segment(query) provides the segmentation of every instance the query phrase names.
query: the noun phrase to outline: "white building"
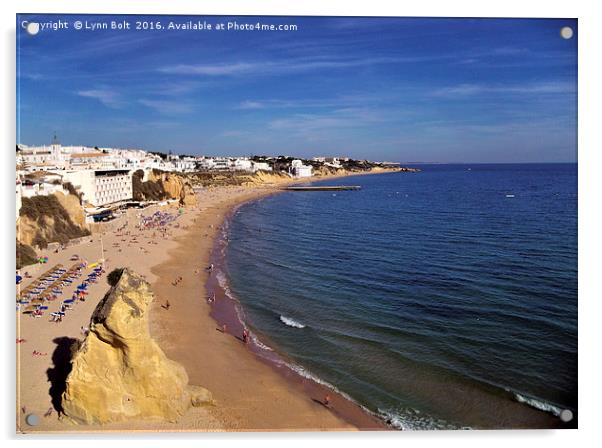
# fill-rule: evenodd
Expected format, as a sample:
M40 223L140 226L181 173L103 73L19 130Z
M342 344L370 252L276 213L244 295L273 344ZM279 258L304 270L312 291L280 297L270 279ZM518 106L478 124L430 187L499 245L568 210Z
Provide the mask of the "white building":
M175 171L182 172L190 172L195 171L196 167L196 159L192 157L185 157L170 161L173 165Z
M341 164L339 158L335 157L326 157L324 161L324 163L326 166L330 166L336 168L340 168L341 166Z
M253 172L262 171L273 171L273 168L266 162L252 162L252 170Z
M113 169L109 170L81 170L65 172L63 178L64 182L69 182L79 191L83 194L82 200L94 206L102 206L132 199L133 193L132 177L129 170L124 170Z
M311 165L304 165L301 160L296 159L291 162L291 174L295 177L311 177L313 168Z
M68 168L74 170L80 169L87 170L93 170L110 169L115 168L118 162L115 157L101 151L93 151L89 152L75 153L69 155L69 163Z
M19 145L20 152L18 156L19 161L26 166L26 171L37 171L53 169L63 169L68 165L69 155L61 146L55 138L53 142L50 146L43 146L31 147L23 145Z
M36 196L45 196L59 192L65 194L69 194L69 192L63 188L62 183L51 183L39 181L30 181L26 180L21 183L20 193L21 197L30 198Z
M322 163L327 166L336 167L334 168L339 168L341 167L341 163L339 158L337 157L327 157L322 156L318 157L313 157L312 161Z
M247 158L235 158L231 163L230 167L232 170L239 171L251 171L252 169L252 162Z
M212 168L210 169L221 170L229 170L230 168L230 161L228 158L218 157L214 157L216 158L212 158Z

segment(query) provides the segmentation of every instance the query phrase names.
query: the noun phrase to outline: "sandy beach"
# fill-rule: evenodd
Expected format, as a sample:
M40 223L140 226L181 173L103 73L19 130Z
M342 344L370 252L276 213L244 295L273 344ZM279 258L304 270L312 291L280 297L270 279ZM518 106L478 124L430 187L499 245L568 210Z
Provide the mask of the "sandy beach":
M99 262L104 254L106 274L119 267L128 267L142 275L151 283L155 296L151 311L150 333L169 358L182 364L188 373L190 384L203 386L211 391L217 404L213 406L191 409L175 423L153 420L133 420L99 426L75 425L58 418L56 410L66 372L63 367L68 356L68 348L73 339L83 339L82 327L87 327L92 312L109 288L104 274L96 284L92 284L85 302L78 302L60 323L51 322L48 315L60 306L52 301L45 315L39 319L17 312L17 431L22 432L109 431L199 431L329 430L383 429L384 425L354 404L316 384L295 374L286 367L265 361L256 356L250 346L240 341L239 327L230 324L224 333L218 314L212 312L222 299L218 294L214 305L207 302L212 275L204 269L209 263L219 228L234 206L279 191L281 184L252 187L225 187L205 189L197 193L199 205L187 208L163 233L149 229L141 231L136 227L140 215L149 216L160 207L152 207L142 210L131 210L110 224L102 236L94 234L84 243L66 248L58 253L48 253L48 263L24 268L34 277L23 282L23 287L53 266L61 263L67 270L75 263L69 259L75 254L91 263ZM39 415L39 424L28 426L24 419L31 413ZM177 215L177 206L163 206L160 211ZM330 409L320 404L327 392L331 398ZM170 302L169 310L161 306Z

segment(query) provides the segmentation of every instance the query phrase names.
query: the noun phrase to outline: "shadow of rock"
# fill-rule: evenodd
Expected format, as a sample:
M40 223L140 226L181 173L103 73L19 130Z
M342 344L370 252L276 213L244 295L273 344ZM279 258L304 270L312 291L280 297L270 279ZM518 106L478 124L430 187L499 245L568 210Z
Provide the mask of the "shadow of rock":
M53 406L59 415L63 414L61 398L66 388L66 380L72 368L71 362L73 350L79 345L80 340L68 337L62 337L52 340L57 345L52 355L53 367L47 370L47 377L51 385L49 392Z

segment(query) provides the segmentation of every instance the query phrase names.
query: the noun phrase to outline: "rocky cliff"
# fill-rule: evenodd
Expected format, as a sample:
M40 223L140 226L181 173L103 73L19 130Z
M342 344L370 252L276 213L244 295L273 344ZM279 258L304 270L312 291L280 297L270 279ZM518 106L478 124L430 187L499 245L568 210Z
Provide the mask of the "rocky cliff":
M135 200L154 200L177 199L181 205L187 206L196 204L196 198L191 184L185 177L179 174L154 170L149 173L147 181L142 182L143 172L140 170L133 174L133 195Z
M181 205L192 206L196 204L196 197L194 194L192 187L189 182L182 177L176 174L163 172L157 173L152 172L149 176L149 179L154 177L157 181L161 183L164 190L171 198L178 199Z
M78 196L58 192L47 196L36 196L29 198L23 198L19 218L17 222L17 238L20 243L30 246L37 246L44 248L50 242L66 243L73 238L89 235L89 231L86 225L84 212L80 205Z
M150 335L148 317L150 304L153 300L153 294L148 283L135 273L124 269L117 281L93 312L87 337L72 357L72 369L67 378L65 391L62 397L62 407L65 415L76 423L99 424L135 418L156 418L173 422L191 406L199 406L212 403L211 394L201 387L188 385L188 375L181 365L168 359Z

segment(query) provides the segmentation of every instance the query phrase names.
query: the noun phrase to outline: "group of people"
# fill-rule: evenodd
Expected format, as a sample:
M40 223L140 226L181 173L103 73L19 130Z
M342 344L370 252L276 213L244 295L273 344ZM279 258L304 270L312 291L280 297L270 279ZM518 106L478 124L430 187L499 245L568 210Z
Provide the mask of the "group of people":
M166 226L172 223L177 219L178 215L164 212L160 211L157 211L149 216L140 216L140 220L138 226L139 230L154 229L162 231L166 228Z
M181 276L177 277L173 282L172 280L172 285L175 286L176 286L184 279L182 278L184 277Z

